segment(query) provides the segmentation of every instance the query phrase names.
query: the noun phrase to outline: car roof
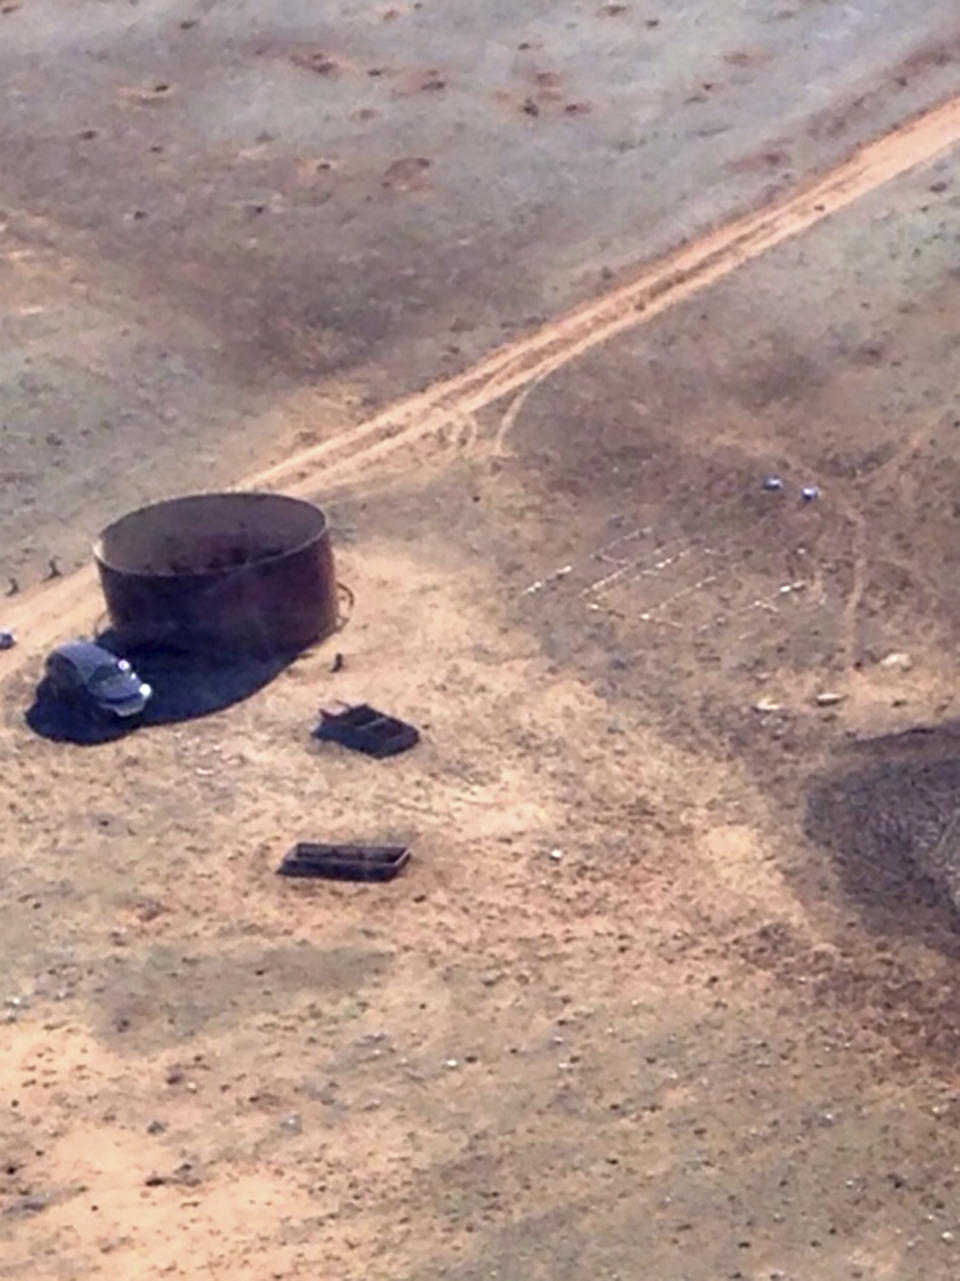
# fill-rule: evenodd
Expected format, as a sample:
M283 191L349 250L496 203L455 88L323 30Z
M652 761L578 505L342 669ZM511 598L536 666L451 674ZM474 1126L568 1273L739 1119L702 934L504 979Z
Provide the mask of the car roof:
M50 657L60 657L70 662L83 673L88 673L101 666L118 662L117 656L92 641L79 639L59 645L52 653Z

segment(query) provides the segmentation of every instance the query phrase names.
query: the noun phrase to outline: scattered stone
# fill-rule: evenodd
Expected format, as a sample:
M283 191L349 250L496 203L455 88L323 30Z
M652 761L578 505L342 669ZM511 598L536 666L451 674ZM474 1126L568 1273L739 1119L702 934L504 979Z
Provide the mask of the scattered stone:
M293 64L321 75L329 75L338 70L338 63L325 52L317 50L309 53L292 55L290 60Z
M845 701L846 695L832 691L824 691L817 695L815 701L819 707L830 707L835 706Z
M913 666L913 661L910 655L904 652L892 652L883 658L880 662L880 667L884 669L891 670L910 671Z
M782 704L771 698L766 697L759 700L754 705L754 710L761 714L774 713L778 712L782 710Z
M445 1067L451 1070L456 1069L459 1065L459 1060L452 1058L445 1061Z
M181 1083L184 1079L184 1073L182 1068L177 1065L173 1065L166 1070L165 1078L166 1084L173 1085Z
M159 1120L152 1120L147 1127L147 1133L151 1135L158 1135L164 1132L167 1127L165 1123Z
M818 500L821 496L822 492L818 485L813 484L802 487L801 494L803 501L809 503Z
M430 168L432 163L428 158L419 156L412 156L399 159L391 163L385 171L380 184L385 188L401 191L409 191L424 185L424 174Z
M17 643L15 634L12 630L0 628L0 651L8 650L14 647Z
M555 861L560 861L563 857L563 851L557 848L555 848L550 851L549 857Z
M136 910L136 914L139 920L143 923L148 923L156 919L165 912L164 906L155 900L148 899L139 904Z
M567 576L573 572L573 565L565 565L554 571L544 579L535 581L524 589L520 594L524 596L534 594L538 592L547 586Z
M770 475L765 478L763 482L763 489L769 492L781 492L784 488L784 482L781 477L774 475Z
M117 1237L105 1238L99 1242L98 1248L102 1254L108 1254L118 1249L130 1245L130 1238L126 1236L115 1236Z
M281 1125L282 1128L292 1134L298 1134L302 1133L302 1120L299 1114L293 1113L283 1118Z

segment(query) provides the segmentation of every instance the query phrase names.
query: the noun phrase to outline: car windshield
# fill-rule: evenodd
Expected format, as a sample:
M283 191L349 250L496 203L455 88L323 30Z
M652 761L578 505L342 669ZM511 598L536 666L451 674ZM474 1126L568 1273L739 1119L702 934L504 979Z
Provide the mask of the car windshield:
M102 664L95 668L91 674L89 679L91 684L103 684L112 681L121 680L128 675L125 670L114 664Z

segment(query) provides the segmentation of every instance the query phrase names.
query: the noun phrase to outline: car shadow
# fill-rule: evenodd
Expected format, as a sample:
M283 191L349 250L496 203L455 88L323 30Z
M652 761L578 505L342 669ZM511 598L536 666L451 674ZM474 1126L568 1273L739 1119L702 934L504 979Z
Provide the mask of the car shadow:
M186 721L219 712L249 697L265 687L297 657L296 652L264 658L221 657L185 653L167 649L152 648L125 653L139 675L154 691L143 714L127 722L91 711L81 703L56 697L45 680L38 684L33 702L24 715L30 729L48 740L85 745L95 745L116 740L145 727ZM115 654L120 652L108 634L98 638L98 643Z

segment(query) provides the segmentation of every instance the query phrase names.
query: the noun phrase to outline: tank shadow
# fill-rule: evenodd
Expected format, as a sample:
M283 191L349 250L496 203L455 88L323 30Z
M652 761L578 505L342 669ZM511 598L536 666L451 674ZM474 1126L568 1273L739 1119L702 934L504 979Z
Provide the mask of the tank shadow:
M128 722L96 713L80 703L57 698L44 680L36 688L34 700L24 715L32 731L50 740L90 746L113 741L145 727L192 720L215 713L243 701L264 688L294 661L298 653L279 654L266 658L224 657L192 654L154 647L126 653L142 679L151 685L154 692L143 714ZM97 642L113 652L120 653L108 633Z

